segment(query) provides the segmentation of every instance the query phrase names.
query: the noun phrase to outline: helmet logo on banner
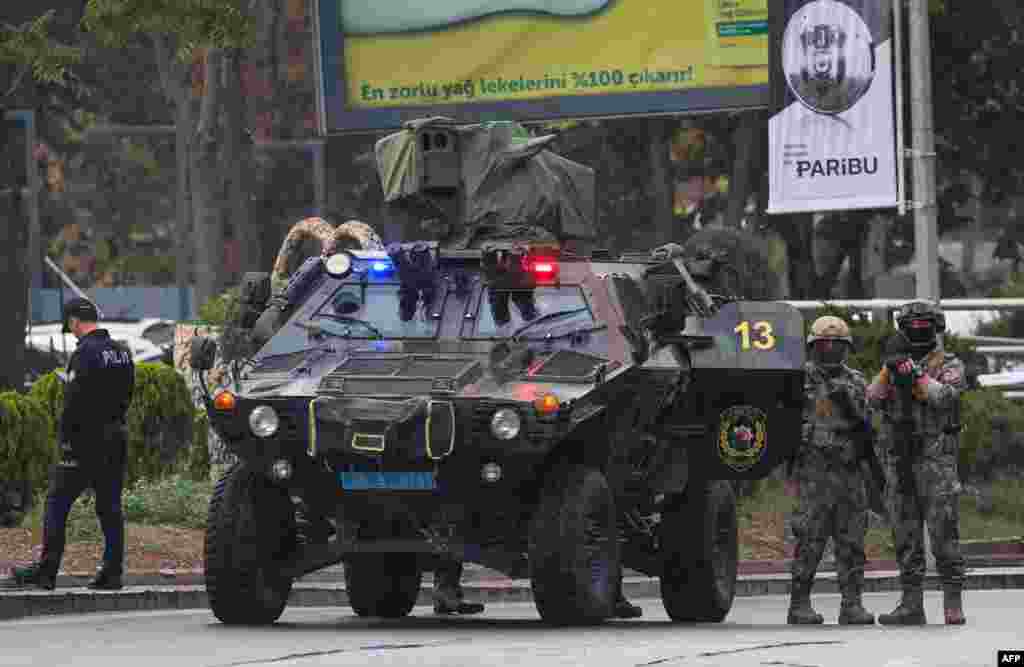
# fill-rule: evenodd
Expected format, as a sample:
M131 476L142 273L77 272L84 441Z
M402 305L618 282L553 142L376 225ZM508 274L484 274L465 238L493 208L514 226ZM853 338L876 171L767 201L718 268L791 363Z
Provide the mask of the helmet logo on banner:
M782 45L782 62L788 87L796 98L805 106L816 113L834 115L848 110L856 104L869 89L875 75L874 43L869 28L861 17L850 7L834 0L813 0L792 15L786 27Z

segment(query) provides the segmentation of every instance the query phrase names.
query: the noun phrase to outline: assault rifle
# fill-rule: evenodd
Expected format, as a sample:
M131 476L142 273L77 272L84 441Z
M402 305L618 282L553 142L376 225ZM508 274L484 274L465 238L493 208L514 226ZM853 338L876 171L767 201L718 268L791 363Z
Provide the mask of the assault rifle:
M855 444L859 463L865 478L870 509L880 516L886 517L888 513L884 500L884 493L886 482L884 471L879 461L875 450L876 436L873 428L866 415L858 414L845 391L835 391L829 397L832 403L841 409L856 423L850 430L849 434Z
M902 363L908 360L913 361L911 354L913 349L907 337L901 332L897 332L886 341L883 352L883 361L896 392L895 406L891 416L894 426L893 453L898 462L899 484L900 491L903 495L917 498L912 467L913 460L920 456L923 446L923 442L914 416L912 391L914 383L923 372L915 366L913 373L900 374L897 369Z

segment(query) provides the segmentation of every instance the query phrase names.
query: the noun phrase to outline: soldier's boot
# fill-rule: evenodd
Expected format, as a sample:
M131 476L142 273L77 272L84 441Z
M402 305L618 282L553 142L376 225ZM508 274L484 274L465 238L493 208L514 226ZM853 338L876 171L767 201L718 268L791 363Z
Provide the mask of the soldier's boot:
M926 625L926 616L923 604L923 589L919 586L904 589L901 601L894 611L887 614L881 614L878 619L879 623L886 625Z
M839 625L870 625L875 623L875 617L862 606L863 574L858 577L851 577L852 581L846 586L842 593L842 599L838 621Z
M810 593L813 582L800 582L793 580L790 605L787 618L787 623L796 625L803 624L822 624L824 620L823 616L814 610L810 601Z
M944 609L945 623L949 625L962 625L966 623L966 618L963 611L962 604L962 590L944 590Z
M642 608L630 602L624 595L620 587L618 595L614 605L614 614L616 618L625 619L643 617L643 612Z
M461 561L454 563L446 563L435 570L434 593L434 613L441 615L457 614L468 615L481 613L484 609L484 604L463 601L463 592L461 584L461 577L463 569Z

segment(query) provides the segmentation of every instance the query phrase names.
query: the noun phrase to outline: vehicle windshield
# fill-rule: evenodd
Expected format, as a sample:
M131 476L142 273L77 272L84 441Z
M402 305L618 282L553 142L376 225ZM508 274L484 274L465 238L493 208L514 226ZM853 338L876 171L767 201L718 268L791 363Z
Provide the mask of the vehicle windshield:
M354 338L370 339L377 338L432 338L437 335L440 322L430 316L421 301L417 306L410 319L404 321L402 317L398 283L345 283L318 308L312 319L326 334ZM444 290L437 297L443 301L437 307L443 307Z
M575 329L595 327L595 319L579 286L564 285L556 287L539 287L532 290L497 290L493 292L488 287L483 292L474 326L470 332L465 332L466 338L505 338L518 335L530 337L566 327Z

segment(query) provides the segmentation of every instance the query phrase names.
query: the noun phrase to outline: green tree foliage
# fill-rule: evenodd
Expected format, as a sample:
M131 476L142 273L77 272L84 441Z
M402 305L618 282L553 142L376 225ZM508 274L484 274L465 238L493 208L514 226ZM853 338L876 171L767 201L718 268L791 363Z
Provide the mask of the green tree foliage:
M983 199L997 203L1008 193L1015 193L1019 186L1019 156L1023 148L1019 131L1019 116L1024 94L1024 74L1020 67L1020 52L1024 38L1024 11L1017 1L995 0L982 3L940 2L932 16L932 63L935 94L935 123L941 159L959 169L979 175L984 179Z
M238 288L231 288L219 295L215 295L202 304L199 309L199 319L205 324L215 327L218 332L217 339L220 358L230 364L244 359L252 355L255 351L249 340L249 332L237 326L241 307Z
M238 293L238 288L233 288L213 297L200 305L198 312L199 318L203 323L218 327L227 325L236 317L239 308Z
M962 399L962 412L964 428L960 441L960 461L961 477L977 476L979 469L993 459L1000 460L1006 453L996 451L998 444L993 437L993 426L999 420L1006 420L1010 433L1017 434L1024 433L1024 407L1018 402L1004 397L1000 389L986 388L967 392Z
M0 92L13 93L26 72L30 70L34 81L48 83L62 83L68 67L80 61L82 53L78 48L57 42L50 38L49 31L55 12L50 10L33 20L18 26L0 23L0 64L11 65L24 69L22 74L15 80L10 90Z
M251 44L255 32L252 23L246 15L239 0L88 0L83 25L95 34L104 45L117 47L127 43L132 36L139 34L177 35L178 57L183 62L191 61L197 50L211 48L218 49L243 48Z

